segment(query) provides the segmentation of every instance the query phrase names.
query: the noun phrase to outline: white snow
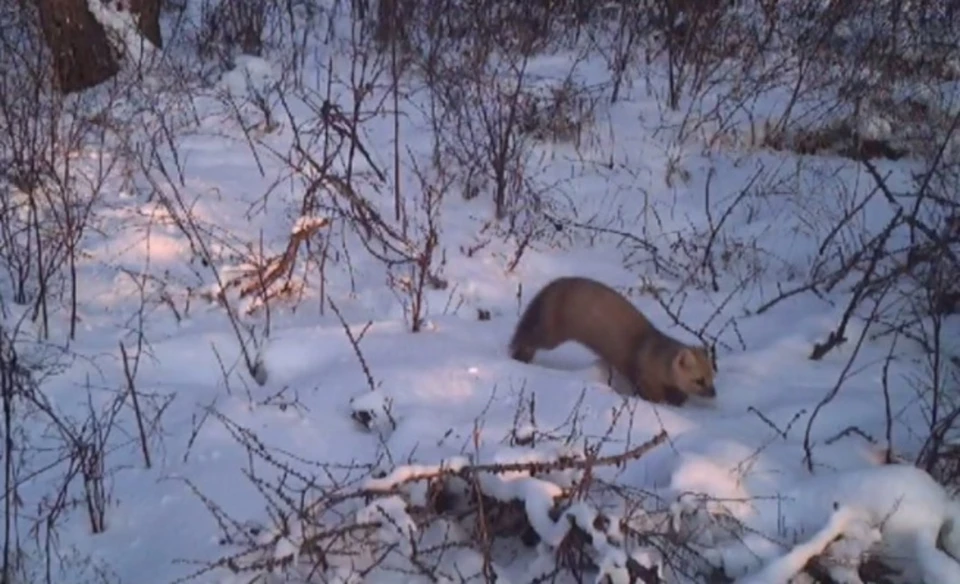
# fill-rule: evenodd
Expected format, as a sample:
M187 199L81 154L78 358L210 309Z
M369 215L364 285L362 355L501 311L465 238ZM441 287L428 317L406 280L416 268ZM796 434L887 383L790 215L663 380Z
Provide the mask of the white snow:
M784 583L817 554L838 581L857 582L855 563L878 540L894 550L907 575L931 582L960 582L960 564L936 546L944 526L948 553L960 555L960 508L925 472L904 464L879 466L863 434L883 441L886 420L881 378L891 339L867 340L858 353L854 373L809 427L813 472L806 467L804 441L811 413L840 377L863 323L851 321L845 343L817 362L808 359L811 348L837 326L847 294L801 294L757 315L757 308L806 277L818 260L817 247L852 200L872 190L871 177L854 161L730 147L706 149L701 135L680 139L676 130L684 114L660 107L666 75L653 64L647 80L625 85L616 104L604 93L590 122L594 138L581 144L532 142L524 176L543 200L527 219L538 234L515 262L522 235L492 223L492 185L468 200L451 187L436 214L438 239L433 268L447 285L423 287L423 331L409 332L417 280L408 263L385 268L333 207L348 208L344 192L328 186L313 209L301 206L317 169L293 173L289 165L294 142L318 131L318 110L331 79L331 99L343 113L352 110L349 52L309 60L311 92L293 100L289 120L274 91L281 78L271 57L241 56L215 87L197 91L193 104L201 125L175 137L184 182L135 187L121 180L96 218L98 230L81 244L78 335L66 351L26 343L22 358L56 361L59 369L41 382L54 409L78 420L92 407L108 411L113 392L127 387L117 340L132 352L141 327L146 341L135 375L143 407L160 420L150 430L151 469L144 467L130 402L123 402L109 451L105 532L92 535L82 505L69 510L58 545L92 561L60 580L77 583L90 565L104 566L124 584L167 584L256 545L256 560L290 564L320 553L311 547L323 527L344 530L327 551L325 579L345 583L428 581L410 570L422 551L439 542L467 540L464 528L446 520L420 524L432 500L428 478L443 476L461 500L472 495L471 479L492 501L519 502L539 540L537 547L498 550L491 561L467 545L453 546L438 568L436 582L492 569L502 582L524 582L555 569L553 555L575 525L591 537L597 582L630 583L628 560L682 583L653 545L628 544L619 522L631 510L602 498L574 497L568 507L556 507L582 480L615 483L662 500L634 513L669 513L670 524L740 584ZM649 290L658 288L690 327L720 332L716 402L661 407L617 394L585 348L566 345L524 364L509 359L505 347L521 310L538 288L557 275L593 276L625 292L662 330L691 343L694 334L675 324ZM425 223L424 194L413 167L428 167L433 141L424 94L405 87L400 108L401 184L413 233ZM351 162L357 189L393 228L394 116L366 115L359 134L370 156ZM892 446L907 459L919 451L924 413L908 380L924 375L917 347L900 340L891 370ZM313 233L267 304L240 294L226 283L259 261L282 257L291 235ZM702 248L722 215L724 233L717 242L718 292L679 290L682 278L656 269L643 238L705 283L710 276L682 251ZM467 472L474 466L542 462L625 453L663 430L670 439L640 458L593 470ZM610 77L604 58L534 57L528 65L543 87L555 87L574 65L578 82L598 86ZM273 107L274 126L253 137L225 112L251 94ZM19 487L25 510L44 506L58 486L56 472L45 472ZM188 208L207 247L200 251L171 216ZM54 312L50 346L65 344L70 308L63 304ZM909 184L911 163L876 162L898 187ZM223 564L197 581L231 583L252 578ZM857 226L880 227L892 212L880 202L857 218ZM91 1L98 18L127 31L130 19ZM891 122L877 115L862 121L865 134L889 135ZM777 111L784 94L773 92L755 104L759 112ZM723 212L749 184L756 194L726 217ZM261 365L250 378L238 337ZM755 287L736 291L737 279L760 269ZM372 251L392 257L409 249L373 245ZM347 161L332 159L329 172L346 176ZM354 346L327 299L334 301L354 337ZM385 97L378 81L365 108ZM385 554L387 570L364 572ZM246 124L258 110L247 102L241 114ZM25 308L5 312L6 323L15 323ZM214 299L222 294L235 308L230 314ZM291 512L301 504L314 514L303 518ZM305 148L320 158L322 141ZM157 155L174 167L169 148ZM292 123L308 128L295 139ZM577 229L588 222L606 232ZM164 206L177 195L184 207ZM82 499L79 482L69 495Z
M907 581L954 581L960 577L960 564L936 547L942 527L948 528L960 518L960 508L927 473L912 466L895 464L854 470L809 478L798 478L785 488L781 485L774 493L762 488L737 494L733 505L725 505L723 511L735 517L746 527L742 534L709 525L699 544L704 546L704 554L731 575L752 572L757 562L770 561L762 570L745 577L744 582L786 581L783 577L771 574L796 574L809 558L818 554L839 535L847 538L831 546L832 558L855 558L879 540L884 549L875 550L890 565L903 570ZM675 490L686 493L693 491L724 501L732 493L723 486L729 479L719 474L712 483L697 475L700 489L680 479L672 484ZM786 540L788 549L793 541L805 541L785 555L776 538ZM953 547L949 538L942 544L949 553L960 554L960 548ZM916 566L918 556L924 557L923 562ZM681 512L679 522L687 521Z

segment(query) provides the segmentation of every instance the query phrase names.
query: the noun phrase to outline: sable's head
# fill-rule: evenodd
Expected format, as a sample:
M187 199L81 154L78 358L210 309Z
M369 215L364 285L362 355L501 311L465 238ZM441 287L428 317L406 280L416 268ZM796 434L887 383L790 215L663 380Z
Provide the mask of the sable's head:
M716 393L714 382L714 372L711 360L705 348L701 347L684 347L677 352L672 363L672 370L677 387L685 394L707 398L716 398Z

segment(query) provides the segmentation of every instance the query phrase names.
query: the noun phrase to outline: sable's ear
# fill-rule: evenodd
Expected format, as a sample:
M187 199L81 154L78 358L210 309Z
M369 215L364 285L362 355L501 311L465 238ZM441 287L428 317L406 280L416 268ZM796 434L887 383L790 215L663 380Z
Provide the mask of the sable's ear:
M689 348L684 347L678 351L674 359L674 366L681 369L686 369L690 368L694 361L695 357Z

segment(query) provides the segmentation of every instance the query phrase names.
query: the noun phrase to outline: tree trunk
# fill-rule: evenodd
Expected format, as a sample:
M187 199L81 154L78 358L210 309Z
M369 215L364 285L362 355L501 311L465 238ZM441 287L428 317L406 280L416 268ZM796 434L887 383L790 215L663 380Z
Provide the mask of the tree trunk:
M45 41L52 54L56 80L61 91L67 94L93 87L111 78L119 71L118 54L111 45L103 28L87 8L87 0L39 0L39 18ZM139 32L160 49L162 43L159 24L159 0L128 0L129 9L135 14L139 14Z
M128 0L130 4L130 9L132 13L139 16L138 28L141 34L158 48L162 48L162 39L159 21L161 0Z
M104 30L87 8L86 0L39 0L40 23L46 43L52 54L55 76L61 91L66 94L92 87L114 76L119 70L116 56L109 44Z

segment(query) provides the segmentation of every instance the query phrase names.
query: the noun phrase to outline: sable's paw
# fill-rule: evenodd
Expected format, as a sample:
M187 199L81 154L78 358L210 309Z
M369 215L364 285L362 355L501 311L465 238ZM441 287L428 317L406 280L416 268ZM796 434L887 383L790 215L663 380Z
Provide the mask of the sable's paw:
M509 352L512 359L524 363L530 363L536 353L536 349L528 345L520 344L519 343L509 347Z

